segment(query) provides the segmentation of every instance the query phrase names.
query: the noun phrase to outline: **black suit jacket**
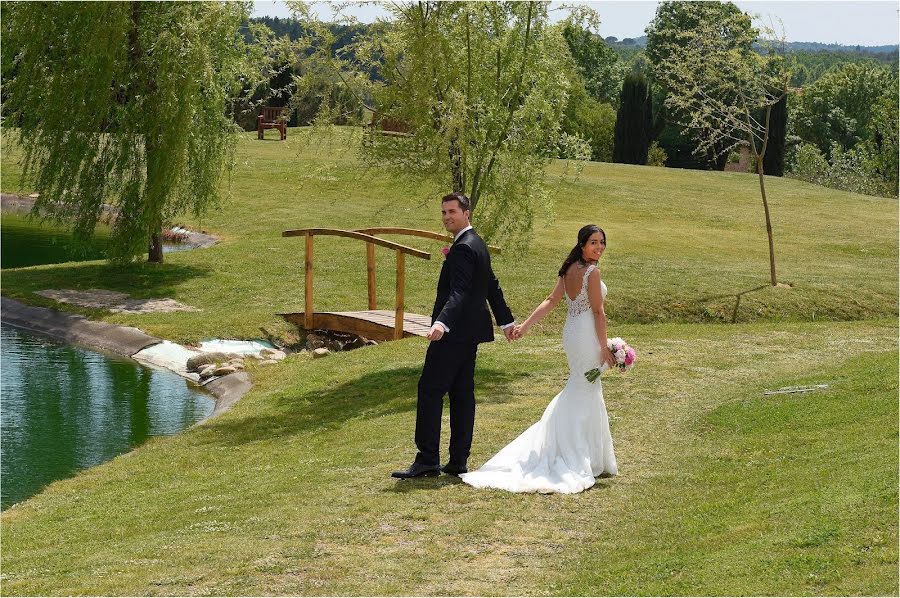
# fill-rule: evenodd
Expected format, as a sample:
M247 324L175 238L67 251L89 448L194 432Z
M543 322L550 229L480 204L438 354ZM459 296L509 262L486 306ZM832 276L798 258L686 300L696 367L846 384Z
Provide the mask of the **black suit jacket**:
M437 321L444 323L450 330L442 339L453 342L479 343L494 341L493 326L487 304L488 302L498 325L502 326L513 322L514 318L505 300L498 280L492 271L489 253L484 242L474 230L470 229L454 241L444 262L438 282L437 295L432 314L432 324Z

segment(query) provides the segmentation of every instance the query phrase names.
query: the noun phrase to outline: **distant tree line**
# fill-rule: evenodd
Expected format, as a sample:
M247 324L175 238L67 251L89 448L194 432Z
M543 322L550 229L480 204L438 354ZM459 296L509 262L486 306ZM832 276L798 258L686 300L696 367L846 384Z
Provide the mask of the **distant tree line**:
M535 208L551 204L544 169L550 157L721 170L735 148L749 147L758 176L781 174L857 192L897 196L898 175L898 50L787 45L767 46L747 15L731 3L662 2L644 37L620 40L598 36L599 15L587 6L572 6L565 21L550 21L547 2L496 3L440 2L392 2L390 23L324 23L309 15L306 3L290 3L300 19L248 18L244 3L9 3L4 6L2 60L3 117L25 146L24 176L40 194L39 210L73 223L77 237L90 237L101 202L114 203L120 210L111 256L124 262L148 250L151 261L162 261L161 229L174 215L191 209L199 215L218 201L220 183L230 169L235 123L252 130L260 105L286 106L293 124L368 124L365 149L371 163L431 179L440 187L468 191L486 222L482 229L499 236L528 234ZM779 73L777 86L761 86L760 64ZM722 65L702 58L691 46L712 48ZM694 75L702 75L702 86L683 85ZM791 75L782 89L780 74Z

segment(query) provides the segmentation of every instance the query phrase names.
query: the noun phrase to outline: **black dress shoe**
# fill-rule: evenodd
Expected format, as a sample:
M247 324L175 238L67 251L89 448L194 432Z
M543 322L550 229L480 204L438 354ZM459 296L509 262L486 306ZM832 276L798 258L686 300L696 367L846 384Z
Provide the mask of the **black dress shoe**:
M427 465L419 463L413 463L408 470L392 472L391 477L402 479L421 477L432 477L440 475L440 469L438 465Z
M441 472L442 470L445 474L452 475L458 477L462 474L469 472L465 466L459 466L452 463L448 463L441 467Z

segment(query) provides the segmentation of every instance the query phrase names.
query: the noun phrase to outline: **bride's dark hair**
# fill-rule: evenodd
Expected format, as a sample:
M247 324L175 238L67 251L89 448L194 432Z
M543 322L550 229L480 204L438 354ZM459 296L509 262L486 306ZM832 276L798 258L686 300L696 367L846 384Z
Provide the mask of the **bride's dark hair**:
M582 250L592 235L598 232L602 234L605 242L606 238L605 230L596 225L590 224L581 228L578 233L578 241L569 254L563 263L559 271L559 277L564 276L569 267L575 262L579 262L586 265L582 254Z

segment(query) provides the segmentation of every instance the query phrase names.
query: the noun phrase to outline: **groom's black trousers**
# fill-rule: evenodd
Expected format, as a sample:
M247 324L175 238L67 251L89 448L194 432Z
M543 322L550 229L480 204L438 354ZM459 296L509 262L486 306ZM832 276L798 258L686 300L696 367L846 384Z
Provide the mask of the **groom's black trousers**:
M440 437L444 395L449 393L450 407L450 462L461 467L466 465L471 448L475 415L474 376L477 344L449 342L445 337L429 344L421 377L419 381L415 439L418 450L416 462L428 465L440 465Z

